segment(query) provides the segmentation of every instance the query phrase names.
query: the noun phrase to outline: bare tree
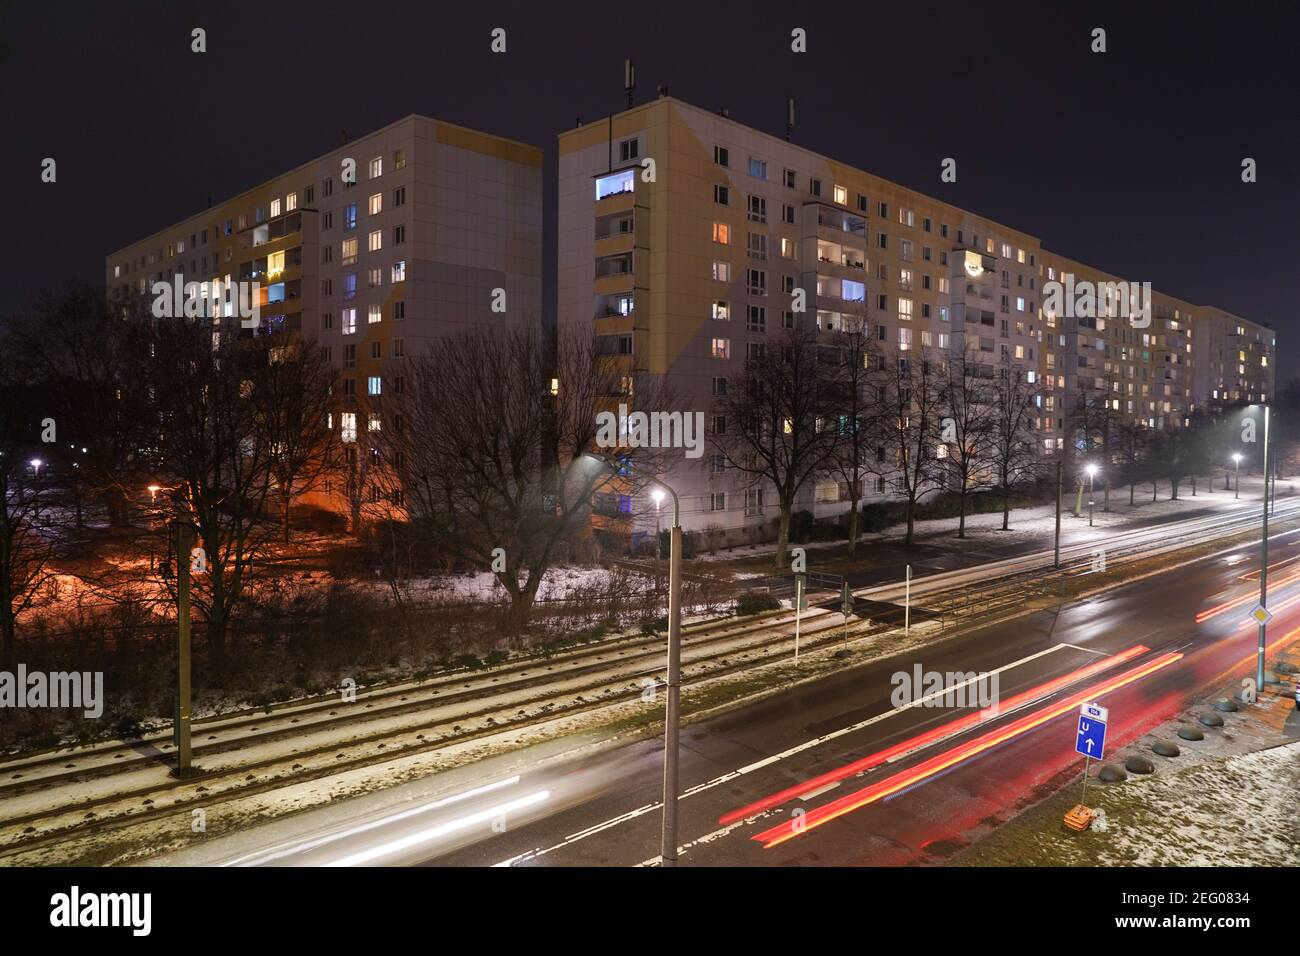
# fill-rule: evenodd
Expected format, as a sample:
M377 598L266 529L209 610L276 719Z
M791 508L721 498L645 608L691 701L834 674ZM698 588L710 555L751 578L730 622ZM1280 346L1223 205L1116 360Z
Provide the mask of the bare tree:
M149 323L144 300L134 297L107 300L102 290L78 285L62 296L44 295L31 313L15 322L14 343L44 387L57 440L53 444L65 466L61 470L61 482L72 495L78 527L82 526L82 502L93 497L103 504L111 526L121 527L129 524L131 499L152 476L148 452L156 426L155 409L148 395Z
M596 492L624 495L630 503L634 491L650 480L655 469L655 449L599 448L600 414L621 402L660 411L668 399L653 377L631 375L602 351L594 337L577 332L552 340L527 331L468 333L433 342L422 354L402 364L403 391L385 397L383 428L378 434L383 460L371 480L388 482L389 498L404 501L415 532L471 568L492 569L511 599L508 625L516 630L526 627L543 576L586 524Z
M1002 530L1009 530L1009 505L1011 490L1016 484L1033 474L1040 462L1040 453L1035 434L1035 420L1039 390L1029 379L1029 375L1018 366L1005 363L998 368L993 382L995 410L993 458L997 476L997 483L1003 499L1003 513Z
M756 482L768 482L775 488L780 514L774 566L778 570L785 569L793 505L800 490L819 473L824 473L833 459L839 442L838 429L832 424L839 388L835 385L836 351L818 346L816 330L799 323L778 340L748 356L738 384L715 403L715 411L726 419L726 433L713 435L712 441L729 465Z
M151 386L162 419L158 442L161 468L178 483L177 502L188 513L197 528L203 570L194 575L193 603L204 617L214 667L219 674L224 663L227 628L249 585L253 561L263 550L274 531L264 509L271 489L272 451L270 433L265 424L272 398L258 383L264 379L268 351L239 336L235 322L163 318L155 325Z
M959 498L959 521L957 538L965 538L967 500L970 493L989 472L998 438L993 416L997 413L992 366L981 363L978 348L968 344L963 350L953 355L944 363L942 395L941 447L944 457L941 463L949 487L955 489Z
M30 406L30 380L18 362L19 351L0 341L0 662L9 667L16 661L16 634L18 618L29 609L52 577L59 537L50 499L50 480L42 477L36 441L39 434L35 419L21 411Z
M1150 451L1151 437L1149 430L1139 422L1124 422L1117 427L1117 441L1118 463L1130 488L1130 506L1134 505L1136 484L1141 480L1149 469L1148 456Z
M879 407L877 397L880 353L863 314L844 314L844 323L834 341L838 349L838 368L835 376L839 437L829 463L829 472L847 487L850 505L848 537L848 553L855 555L860 521L860 508L866 476L871 473L873 434L871 422Z
M941 372L926 349L900 351L881 377L881 414L877 422L881 445L887 450L886 465L905 501L907 527L905 545L909 546L913 543L916 505L927 494L941 487L943 471L935 450L939 445L944 404L944 382Z
M255 347L266 356L251 363L255 376L253 383L260 415L259 424L264 433L270 456L270 469L280 500L283 541L287 545L290 539L290 514L293 501L317 489L338 466L341 446L339 429L332 424L337 410L338 376L315 340L278 335L257 337Z

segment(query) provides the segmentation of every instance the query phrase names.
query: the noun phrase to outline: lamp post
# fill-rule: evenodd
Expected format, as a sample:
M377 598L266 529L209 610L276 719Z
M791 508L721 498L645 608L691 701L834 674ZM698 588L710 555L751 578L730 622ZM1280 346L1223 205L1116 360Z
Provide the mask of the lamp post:
M1260 588L1260 606L1266 609L1267 589L1269 494L1269 454L1270 406L1264 403L1265 419L1264 429L1263 462L1264 486L1261 555ZM1264 681L1264 672L1266 641L1266 623L1261 619L1258 624L1258 636L1256 689L1257 693L1262 692Z
M1234 495L1234 499L1239 499L1239 486L1240 464L1242 457L1241 453L1234 453L1232 456L1235 466L1235 477L1234 484L1235 488Z
M1089 526L1093 527L1094 497L1094 492L1095 476L1098 470L1097 464L1089 464L1085 467L1089 478Z
M1060 570L1060 544L1062 488L1063 478L1063 465L1064 447L1057 447L1056 452L1056 474L1057 482L1055 516L1054 553L1054 570Z
M651 497L655 504L656 512L656 554L657 558L662 558L662 549L660 541L660 510L665 494L663 490L657 488L651 492Z
M671 495L673 507L673 522L670 534L668 632L662 829L661 834L661 866L675 867L677 862L677 827L679 764L680 645L681 641L681 574L683 535L680 520L680 502L676 490L657 477L651 482L659 487L650 495L658 505L663 496L661 489ZM588 457L619 473L619 467L588 453Z
M39 473L40 469L44 463L40 458L32 458L29 463L33 470L34 474L34 478L39 479Z

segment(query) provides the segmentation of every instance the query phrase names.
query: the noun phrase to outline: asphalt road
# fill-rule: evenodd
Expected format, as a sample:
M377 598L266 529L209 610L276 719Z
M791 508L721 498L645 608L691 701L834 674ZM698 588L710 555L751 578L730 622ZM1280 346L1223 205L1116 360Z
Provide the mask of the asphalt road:
M914 652L845 671L683 728L681 762L680 865L897 865L943 859L987 826L1078 775L1082 763L1073 750L1077 696L1094 700L1093 689L1121 679L1129 682L1094 697L1111 711L1107 752L1136 739L1224 680L1253 674L1256 627L1248 619L1258 567L1258 548L1245 547L1057 609L969 632ZM482 781L421 804L278 850L274 856L250 861L276 865L483 865L620 866L658 863L662 743L642 741L531 770L528 751L481 765ZM1001 713L980 721L978 705L894 707L892 676L918 666L925 672L997 672ZM1300 532L1273 541L1270 552L1271 643L1300 633ZM850 773L840 769L890 749L899 750L887 761ZM1198 623L1197 615L1231 598L1242 601ZM891 793L855 809L871 787ZM818 817L838 805L844 812L824 821ZM1061 715L1043 720L1044 712L1067 705ZM972 726L946 727L963 718Z

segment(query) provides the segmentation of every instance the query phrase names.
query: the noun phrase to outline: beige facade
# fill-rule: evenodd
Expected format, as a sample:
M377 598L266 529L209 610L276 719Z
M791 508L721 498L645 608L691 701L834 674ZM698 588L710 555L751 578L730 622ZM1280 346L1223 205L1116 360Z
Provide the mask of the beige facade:
M371 422L366 400L383 389L386 362L417 354L430 339L467 330L542 322L542 151L535 147L413 114L110 254L106 260L107 289L150 295L155 281L207 283L258 282L260 320L268 329L280 328L316 337L343 376L344 406L338 426L362 448ZM355 182L345 182L345 168L355 163Z
M1081 402L1100 404L1118 420L1139 420L1153 427L1180 427L1205 395L1199 394L1196 342L1201 318L1216 313L1154 291L1148 320L1120 307L1101 315L1044 309L1044 283L1124 281L1046 250L1037 238L667 96L559 136L558 319L561 327L591 325L627 367L668 374L684 410L708 411L718 390L740 376L747 350L777 336L793 321L792 292L805 289L819 330L836 329L847 315L864 315L885 354L922 349L950 350L963 342L999 363L1019 365L1044 387L1037 431L1044 451L1059 447ZM682 496L685 528L729 531L732 540L776 515L775 496L729 472L710 454L697 461L684 460L669 478ZM843 510L839 489L829 480L808 489L798 506L825 517ZM1274 342L1270 333L1255 362L1235 363L1272 370ZM878 484L866 500L887 494Z

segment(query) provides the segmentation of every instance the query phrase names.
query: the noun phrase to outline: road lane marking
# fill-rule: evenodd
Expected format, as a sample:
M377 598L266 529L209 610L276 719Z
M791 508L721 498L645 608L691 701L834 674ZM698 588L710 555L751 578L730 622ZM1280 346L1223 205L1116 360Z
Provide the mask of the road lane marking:
M858 731L948 693L946 689L904 705L809 740L684 790L678 800L716 787L848 734ZM509 866L545 855L596 833L636 818L662 807L664 803L661 800L615 817L576 833L549 847L530 850L499 862L494 866ZM989 673L999 673L1067 648L1067 644L1059 643L1049 648L1005 665Z

